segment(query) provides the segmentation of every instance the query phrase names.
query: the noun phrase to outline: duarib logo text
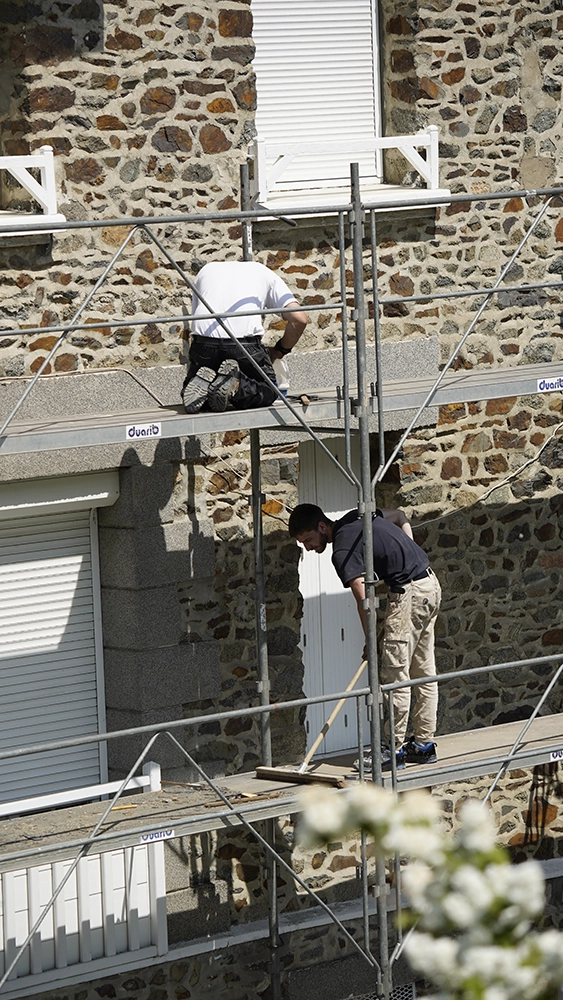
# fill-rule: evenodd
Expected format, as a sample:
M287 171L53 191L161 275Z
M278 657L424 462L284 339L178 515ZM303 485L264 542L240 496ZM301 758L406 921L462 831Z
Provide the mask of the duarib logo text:
M142 439L160 437L161 435L161 423L151 423L149 424L145 424L131 425L126 427L126 439Z

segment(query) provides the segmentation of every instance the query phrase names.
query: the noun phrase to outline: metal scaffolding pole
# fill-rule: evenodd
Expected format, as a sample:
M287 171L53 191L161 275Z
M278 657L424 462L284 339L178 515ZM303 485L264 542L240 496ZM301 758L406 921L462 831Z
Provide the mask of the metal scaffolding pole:
M343 213L339 213L339 253L340 297L342 301L341 322L342 350L342 385L344 401L344 425L345 459L347 469L351 474L352 470L350 417L351 419L348 346L348 328L346 294L345 227L345 221Z
M255 580L255 608L256 642L259 682L258 687L261 705L268 705L270 700L270 689L268 656L264 561L262 505L265 499L261 491L260 442L260 429L252 428L250 434L253 528ZM272 766L271 729L269 713L265 713L260 717L262 759L266 766ZM248 166L245 162L240 169L240 186L241 208L245 212L250 202ZM247 219L242 225L243 261L252 261L252 221Z
M372 286L374 321L375 356L376 370L376 381L374 387L377 407L379 468L383 467L385 459L384 424L383 399L383 383L379 305L377 255L376 215L374 211L370 211L370 220L371 257L372 279Z
M244 162L240 167L240 195L241 209L245 211L250 208L251 202L249 172L248 163ZM252 219L246 218L242 224L242 238L243 260L248 261L253 260L253 246Z
M361 486L359 510L362 517L365 577L365 597L364 604L370 699L370 739L372 759L372 779L377 785L382 785L380 701L376 635L376 607L372 519L375 512L371 486L369 424L370 409L366 360L366 335L363 269L363 232L364 220L360 189L359 164L351 164L351 191L352 209L350 215L353 257L354 287L354 317L356 332L359 436L360 440ZM377 909L379 936L379 961L381 975L378 979L378 993L387 999L390 992L385 866L383 859L376 859Z
M254 539L255 591L256 628L257 659L258 663L260 704L266 707L270 702L270 690L267 633L267 623L265 587L262 506L265 498L261 492L260 453L260 432L255 428L250 430L252 495ZM271 734L270 717L269 713L263 713L261 717L261 736L263 761L266 766L272 766Z
M279 911L277 889L277 862L274 854L269 854L266 873L269 899L269 930L271 959L270 980L272 1000L281 1000L282 996L281 981L281 971L279 949L280 944L279 927ZM267 833L274 849L276 840L276 820L271 818L267 823Z

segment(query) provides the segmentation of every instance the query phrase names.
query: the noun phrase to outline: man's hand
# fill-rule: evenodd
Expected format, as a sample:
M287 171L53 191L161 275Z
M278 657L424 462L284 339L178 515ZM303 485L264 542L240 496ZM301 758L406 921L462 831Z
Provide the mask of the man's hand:
M308 322L308 316L302 309L291 313L283 312L282 317L286 322L285 330L279 341L284 349L288 352L295 346L303 332ZM269 347L268 351L272 361L277 360L284 356L283 352L276 350L275 347ZM288 304L294 306L298 306L297 300Z

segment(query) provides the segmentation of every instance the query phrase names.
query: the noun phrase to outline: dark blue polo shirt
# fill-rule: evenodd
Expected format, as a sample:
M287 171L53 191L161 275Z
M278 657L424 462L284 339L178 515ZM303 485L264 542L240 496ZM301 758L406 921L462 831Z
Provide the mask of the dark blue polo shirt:
M403 531L398 526L383 518L379 510L373 520L373 545L374 567L376 578L383 581L390 587L403 587L412 580L425 572L429 565L429 560L425 552ZM363 551L362 523L357 510L352 510L333 524L333 544L332 562L344 586L348 587L352 580L365 574Z

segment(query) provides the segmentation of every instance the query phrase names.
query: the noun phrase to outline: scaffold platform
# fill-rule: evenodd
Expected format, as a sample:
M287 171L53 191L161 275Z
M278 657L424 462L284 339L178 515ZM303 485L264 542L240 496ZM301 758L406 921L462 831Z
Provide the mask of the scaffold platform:
M162 791L140 795L123 796L96 838L94 850L136 846L141 836L165 830L169 839L235 828L241 824L239 813L251 824L302 811L304 801L303 785L292 779L298 763L288 767L288 782L257 778L254 771L215 779L215 784L229 800L230 808L202 781L189 784L168 781ZM507 760L524 723L520 721L437 737L438 763L430 765L407 764L397 775L397 790L442 786L480 776L495 775ZM17 869L33 858L49 861L75 856L108 803L99 802L3 819L0 835L0 870ZM538 717L531 725L520 747L507 764L506 771L563 760L563 714ZM352 766L357 750L326 758L310 766L309 772L342 778L350 787L357 783L358 775ZM391 787L391 773L384 774L384 786Z
M0 442L0 456L49 450L117 444L128 441L133 444L158 438L181 438L240 429L299 429L302 421L314 428L345 419L345 401L338 387L316 389L288 398L298 417L280 401L269 407L250 410L228 410L223 413L185 414L182 404L162 406L148 405L140 409L60 417L11 422ZM534 395L548 391L560 393L563 389L563 362L546 365L523 365L507 368L450 372L445 375L430 404L437 406L498 398ZM423 404L435 381L431 376L413 380L383 382L383 413L416 410ZM372 419L377 429L377 399L372 395ZM352 422L354 427L354 404L355 388L351 386ZM551 390L539 387L543 384L558 387Z

